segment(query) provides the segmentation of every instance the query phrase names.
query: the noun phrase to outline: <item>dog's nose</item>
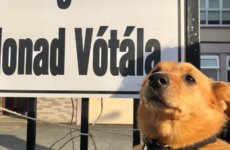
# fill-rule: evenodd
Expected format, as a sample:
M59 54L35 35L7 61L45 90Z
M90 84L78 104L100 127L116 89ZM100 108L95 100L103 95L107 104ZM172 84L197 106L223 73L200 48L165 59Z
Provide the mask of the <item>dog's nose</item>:
M158 73L153 73L155 74L150 75L148 79L149 81L149 86L153 87L155 89L160 88L164 88L168 86L169 84L169 79L166 75Z

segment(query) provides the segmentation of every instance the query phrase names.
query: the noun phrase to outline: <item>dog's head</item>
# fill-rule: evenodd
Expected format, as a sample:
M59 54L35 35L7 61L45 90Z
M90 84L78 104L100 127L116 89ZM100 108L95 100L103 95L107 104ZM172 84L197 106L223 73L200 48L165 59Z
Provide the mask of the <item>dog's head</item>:
M148 75L144 79L140 93L141 101L138 110L138 125L144 136L148 136L150 138L158 139L159 142L163 144L169 145L174 148L184 147L196 143L220 133L227 120L227 118L224 112L227 111L227 114L230 114L229 108L228 108L230 101L230 88L228 84L224 82L217 82L207 77L192 65L188 63L165 62L161 62L154 67Z
M141 100L141 104L147 104L150 109L155 113L165 118L172 119L184 120L188 119L192 116L203 116L207 117L216 115L216 113L220 113L224 114L230 101L230 88L228 84L223 82L217 82L207 77L192 65L188 63L165 62L161 62L153 68L149 74L145 78L143 82L140 94Z

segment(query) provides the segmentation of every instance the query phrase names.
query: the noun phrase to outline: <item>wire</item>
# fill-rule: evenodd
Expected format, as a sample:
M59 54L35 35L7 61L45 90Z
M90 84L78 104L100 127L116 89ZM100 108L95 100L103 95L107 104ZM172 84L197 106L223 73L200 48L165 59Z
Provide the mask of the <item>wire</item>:
M0 110L2 110L15 115L19 116L23 118L29 119L34 121L38 121L50 124L55 125L62 127L69 128L70 130L70 132L65 135L61 138L59 139L51 145L50 150L51 150L53 146L65 138L69 135L71 135L71 138L62 145L59 149L60 150L69 142L72 141L73 145L72 147L73 149L74 150L74 140L72 140L81 136L89 136L93 142L94 148L96 150L97 150L96 142L95 142L93 134L89 133L79 133L79 135L75 136L72 135L73 132L80 131L80 129L75 127L72 127L73 120L74 114L74 105L73 100L71 97L72 107L72 114L70 126L65 125L57 123L50 122L40 119L32 118L15 112L4 108L0 107ZM101 111L98 117L92 124L89 129L89 131L141 131L138 129L123 129L105 128L93 128L92 130L92 127L94 127L96 123L100 118L103 112L103 100L101 97Z
M74 143L73 136L71 131L73 130L71 128L72 126L74 114L74 107L73 98L71 98L72 108L72 115L70 125L70 129L71 135L70 133L71 136L73 149L74 150Z
M76 130L80 131L80 129L75 127L70 127L62 124L50 122L40 119L37 119L26 116L15 112L4 108L0 107L0 110L2 110L15 115L28 119L35 121L43 122L46 123L59 126L67 128L77 129ZM80 134L87 136L88 136L88 134L82 133Z
M98 117L93 123L90 127L89 129L91 129L100 118L102 114L103 110L103 99L101 97L101 111Z

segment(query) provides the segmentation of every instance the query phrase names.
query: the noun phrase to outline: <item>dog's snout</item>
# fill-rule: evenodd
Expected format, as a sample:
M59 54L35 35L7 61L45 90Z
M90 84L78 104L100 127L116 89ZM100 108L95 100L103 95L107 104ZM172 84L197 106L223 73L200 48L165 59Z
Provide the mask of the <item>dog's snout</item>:
M169 79L166 75L158 73L153 73L155 74L150 75L148 79L149 81L149 86L153 87L154 89L167 87L169 84Z

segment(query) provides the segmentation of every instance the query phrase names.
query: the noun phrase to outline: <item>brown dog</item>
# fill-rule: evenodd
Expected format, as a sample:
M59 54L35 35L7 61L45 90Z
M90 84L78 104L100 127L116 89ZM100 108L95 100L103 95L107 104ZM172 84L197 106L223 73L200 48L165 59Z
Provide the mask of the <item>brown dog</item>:
M151 71L144 79L140 93L140 98L141 98L138 110L138 125L141 131L143 140L145 144L139 145L133 148L133 150L141 150L147 147L147 150L230 150L230 145L216 137L222 130L227 121L227 117L224 112L230 101L230 88L227 83L214 81L207 77L192 65L188 63L165 62L161 62L151 70Z

